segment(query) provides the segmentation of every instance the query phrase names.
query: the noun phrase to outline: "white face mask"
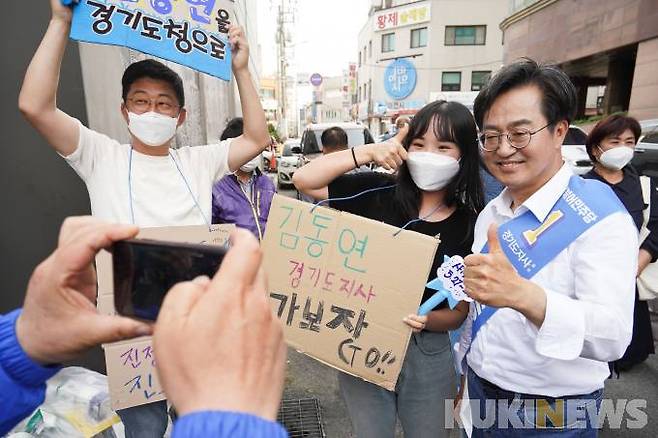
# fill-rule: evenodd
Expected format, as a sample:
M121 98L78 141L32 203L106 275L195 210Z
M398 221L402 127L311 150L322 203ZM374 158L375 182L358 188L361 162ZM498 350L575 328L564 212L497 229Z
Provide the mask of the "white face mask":
M260 163L260 156L257 156L251 159L251 160L240 167L240 170L246 173L250 173L256 169Z
M437 191L443 189L453 178L458 173L460 168L458 160L446 155L428 152L411 152L408 156L407 163L412 179L418 188L424 191Z
M142 142L149 146L155 147L163 145L173 138L176 132L178 121L178 117L171 117L154 112L147 112L139 115L128 111L129 120L128 127L130 132Z
M599 162L606 167L613 170L621 170L632 160L634 153L634 149L626 146L619 146L608 150L604 151L599 147L602 153L599 158Z

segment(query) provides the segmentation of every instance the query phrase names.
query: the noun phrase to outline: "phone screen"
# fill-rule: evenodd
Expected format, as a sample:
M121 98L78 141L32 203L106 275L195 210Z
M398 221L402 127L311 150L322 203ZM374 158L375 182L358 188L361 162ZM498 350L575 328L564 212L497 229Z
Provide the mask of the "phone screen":
M116 242L112 248L115 310L121 315L148 320L156 320L166 293L177 283L191 280L202 275L212 278L218 269L226 251L224 247L135 239Z

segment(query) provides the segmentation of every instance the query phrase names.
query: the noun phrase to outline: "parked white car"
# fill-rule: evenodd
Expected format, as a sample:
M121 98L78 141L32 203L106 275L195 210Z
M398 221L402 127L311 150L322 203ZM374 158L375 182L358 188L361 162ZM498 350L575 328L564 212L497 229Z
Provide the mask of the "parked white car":
M562 154L563 158L572 168L577 175L582 175L590 171L593 166L591 160L586 151L586 147L587 133L577 126L571 125L562 145Z
M277 187L282 188L286 186L290 186L293 184L292 179L294 172L302 165L301 149L299 140L287 140L284 145L282 153L278 160L277 167Z

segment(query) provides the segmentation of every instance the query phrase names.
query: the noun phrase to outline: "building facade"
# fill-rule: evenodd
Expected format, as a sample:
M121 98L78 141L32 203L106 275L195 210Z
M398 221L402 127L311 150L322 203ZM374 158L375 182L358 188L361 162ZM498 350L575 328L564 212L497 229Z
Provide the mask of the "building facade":
M527 56L539 61L557 63L568 73L579 90L579 117L585 115L588 97L594 87L605 87L600 111L607 114L624 110L639 119L658 118L658 24L658 0L510 0L508 17L500 24L504 35L504 59L506 63L522 56Z
M359 35L356 90L356 115L359 120L368 124L373 135L385 133L396 118L401 115L414 113L428 102L442 98L457 100L469 106L491 73L499 69L503 61L502 34L499 25L508 13L508 0L430 0L420 1L398 0L374 1L368 18Z

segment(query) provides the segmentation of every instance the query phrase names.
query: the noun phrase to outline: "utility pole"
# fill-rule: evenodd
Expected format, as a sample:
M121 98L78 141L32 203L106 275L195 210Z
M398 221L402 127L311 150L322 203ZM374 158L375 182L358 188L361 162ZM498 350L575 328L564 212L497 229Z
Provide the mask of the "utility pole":
M278 8L277 23L277 33L278 65L279 97L280 125L280 134L285 137L288 137L287 114L287 69L286 48L287 44L286 29L285 6L285 0L282 1Z
M294 58L294 45L291 41L291 25L294 25L295 21L296 0L281 0L278 6L276 39L278 60L277 67L279 96L280 128L281 134L287 138L290 134L288 123L290 108L296 108L296 105L289 103L289 95L290 91L288 85L289 69L290 63Z

